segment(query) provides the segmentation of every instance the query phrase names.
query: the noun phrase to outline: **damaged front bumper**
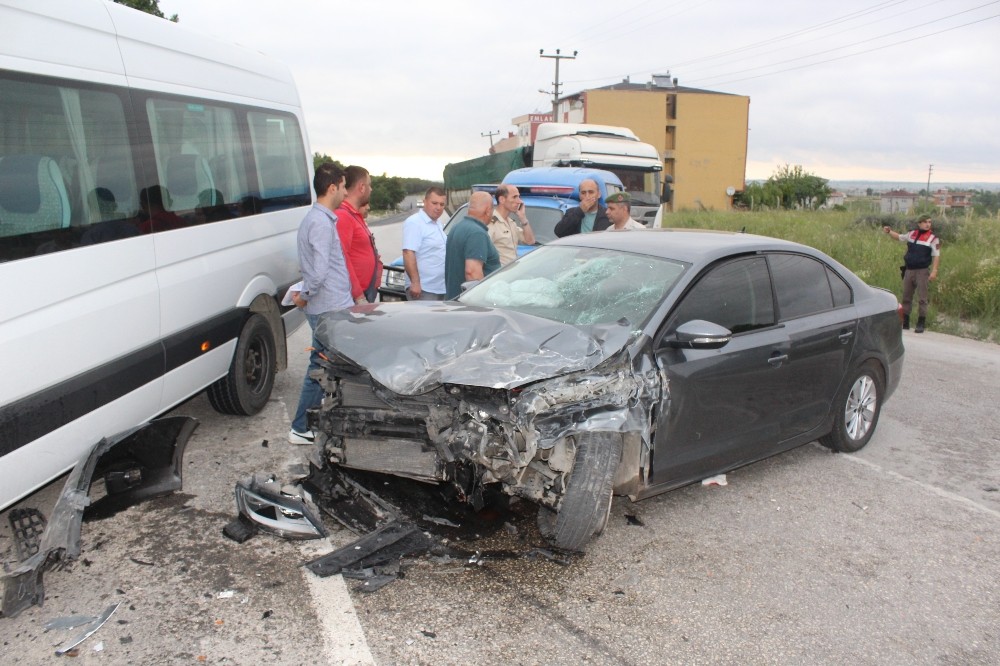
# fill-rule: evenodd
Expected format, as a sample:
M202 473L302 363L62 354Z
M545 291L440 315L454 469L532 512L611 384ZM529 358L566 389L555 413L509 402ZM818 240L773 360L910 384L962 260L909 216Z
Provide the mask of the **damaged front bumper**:
M326 460L334 465L401 476L428 482L447 482L457 488L459 497L478 508L484 485L500 483L504 492L558 510L576 456L575 433L600 431L620 433L626 440L629 458L622 467L631 471L616 482L619 492L630 494L640 482L641 471L648 466L651 408L659 399L660 379L652 364L635 362L625 349L597 367L535 382L525 387L505 388L443 384L415 396L392 392L354 364L335 356L318 377L329 395L314 423Z
M182 460L188 439L199 423L191 417L168 417L150 422L111 438L102 439L69 474L39 543L32 556L21 562L3 578L3 592L0 616L13 617L32 605L41 605L44 600L43 573L59 561L76 559L80 552L81 523L84 517L104 517L146 499L170 493L182 487ZM92 503L89 494L94 479L103 479L105 495Z

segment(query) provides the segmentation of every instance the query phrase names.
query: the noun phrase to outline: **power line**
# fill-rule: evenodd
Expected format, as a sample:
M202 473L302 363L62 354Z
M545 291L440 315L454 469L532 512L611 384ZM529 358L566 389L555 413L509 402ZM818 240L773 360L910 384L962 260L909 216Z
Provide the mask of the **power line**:
M722 74L703 77L696 80L703 81L726 77L756 70L762 67L775 66L819 56L868 43L921 28L948 19L980 9L987 6L1000 3L1000 0L994 0L982 5L926 22L855 42L797 57L770 63L766 65L752 67ZM939 34L955 28L949 28L944 30L915 38L887 45L892 46L928 36ZM972 23L977 23L992 17L988 17ZM973 24L968 23L958 27L962 27ZM866 53L872 50L860 52ZM857 54L850 54L846 57Z
M997 14L963 24L907 39L836 57L771 72L719 82L712 85L722 85L756 79L815 66L877 51L941 34L996 18L1000 18L1000 14Z
M644 69L642 71L670 70L680 65L700 63L747 51L770 44L776 44L791 37L804 35L818 30L847 22L900 4L904 0L890 0L867 9L853 12L794 31L715 54L680 62L673 65L665 65L652 70ZM693 77L697 81L704 81L734 76L741 73L811 58L867 43L936 23L992 5L997 4L1000 0L994 0L975 7L944 16L909 27L881 34L871 38L806 55L754 67L699 78ZM982 19L907 40L898 41L891 44L805 65L807 67L867 53L884 48L939 34L994 18L990 16ZM631 72L624 74L566 81L565 84L582 84L613 79L617 80L639 74L641 72ZM926 7L933 3L928 4L850 28L855 29L894 18ZM724 83L738 82L802 68L794 67L765 74L728 80ZM839 34L846 29L833 34Z

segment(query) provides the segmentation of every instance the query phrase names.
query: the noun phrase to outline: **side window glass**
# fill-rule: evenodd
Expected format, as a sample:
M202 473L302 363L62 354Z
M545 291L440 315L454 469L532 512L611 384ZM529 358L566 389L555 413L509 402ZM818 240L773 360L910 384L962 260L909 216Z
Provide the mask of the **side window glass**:
M768 256L781 320L787 320L832 309L833 299L826 266L813 258L800 255L775 253Z
M257 191L265 207L269 209L306 205L310 202L309 182L306 167L307 162L299 126L294 116L275 112L248 112L253 154L257 169Z
M244 157L234 109L209 104L150 98L146 102L146 111L150 126L159 181L140 192L140 227L143 232L167 230L191 225L230 219L238 215L238 203L248 195Z
M750 257L728 262L711 268L684 297L671 316L671 329L693 319L705 320L723 326L735 334L770 326L776 322L770 280L765 259L758 257Z
M852 303L852 293L848 284L836 273L831 269L827 268L827 272L833 297L833 301L834 307L843 307Z
M107 233L106 223L119 222L134 213L134 176L122 100L115 92L73 87L32 80L0 79L0 261L8 261L71 248L135 234L134 227L123 225L121 234Z

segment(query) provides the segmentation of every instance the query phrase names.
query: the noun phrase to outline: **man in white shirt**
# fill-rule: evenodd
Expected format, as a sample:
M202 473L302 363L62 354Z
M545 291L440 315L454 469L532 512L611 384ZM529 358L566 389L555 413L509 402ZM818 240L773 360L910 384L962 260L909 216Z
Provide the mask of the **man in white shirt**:
M607 228L608 231L615 230L619 231L626 230L634 230L645 229L646 227L637 221L631 218L630 213L631 209L630 196L627 192L617 192L606 197L607 209L607 216L613 225Z
M402 250L405 274L406 293L408 300L444 300L446 291L445 278L445 257L446 239L440 219L445 207L446 198L444 190L437 186L432 186L425 193L422 209L408 218L403 225Z

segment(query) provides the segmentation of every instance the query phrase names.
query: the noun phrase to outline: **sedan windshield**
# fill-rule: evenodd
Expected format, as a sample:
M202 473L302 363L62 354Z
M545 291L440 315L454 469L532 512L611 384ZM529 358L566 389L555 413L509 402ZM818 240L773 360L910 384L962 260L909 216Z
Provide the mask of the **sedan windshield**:
M459 299L464 304L513 310L573 325L611 324L625 320L632 326L641 326L669 292L688 264L681 262L647 255L627 253L615 250L560 246L547 246L530 253L461 295Z

